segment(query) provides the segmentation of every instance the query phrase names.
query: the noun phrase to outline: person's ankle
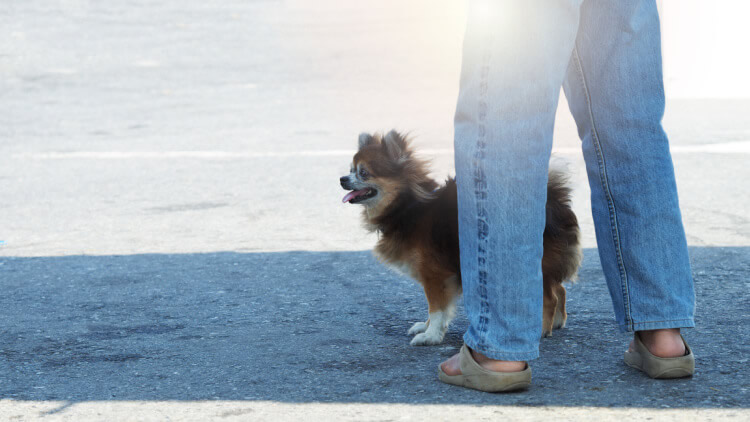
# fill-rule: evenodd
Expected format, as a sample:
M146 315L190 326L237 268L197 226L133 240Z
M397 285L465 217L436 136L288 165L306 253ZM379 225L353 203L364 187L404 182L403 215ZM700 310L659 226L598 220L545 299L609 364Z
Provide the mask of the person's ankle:
M496 372L519 372L525 370L527 363L524 361L508 361L491 359L475 350L470 349L473 358L479 365L485 369Z
M680 335L680 328L668 329L646 330L637 332L642 342L646 347L650 353L658 357L666 358L677 357L685 355L686 351L685 345Z

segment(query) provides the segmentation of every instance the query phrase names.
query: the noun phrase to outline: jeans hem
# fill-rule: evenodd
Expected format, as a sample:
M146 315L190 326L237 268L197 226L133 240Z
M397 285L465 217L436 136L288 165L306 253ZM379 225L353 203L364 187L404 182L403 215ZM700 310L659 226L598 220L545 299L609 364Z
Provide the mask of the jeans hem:
M657 321L653 321L625 324L618 324L619 328L621 332L629 332L660 329L681 328L692 328L696 326L693 318L686 318L684 319L667 320Z
M470 348L477 351L486 356L492 359L498 360L515 361L527 361L535 359L539 357L539 351L538 349L526 352L510 352L493 349L484 346L480 347L476 345L479 343L468 337L468 332L464 337L464 343Z

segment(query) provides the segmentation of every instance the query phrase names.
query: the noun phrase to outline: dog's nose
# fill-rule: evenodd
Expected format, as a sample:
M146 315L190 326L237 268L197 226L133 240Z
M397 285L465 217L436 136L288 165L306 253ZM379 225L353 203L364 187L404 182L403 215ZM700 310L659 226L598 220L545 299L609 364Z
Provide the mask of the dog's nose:
M342 188L347 189L349 189L349 178L348 176L344 176L340 178L340 181Z

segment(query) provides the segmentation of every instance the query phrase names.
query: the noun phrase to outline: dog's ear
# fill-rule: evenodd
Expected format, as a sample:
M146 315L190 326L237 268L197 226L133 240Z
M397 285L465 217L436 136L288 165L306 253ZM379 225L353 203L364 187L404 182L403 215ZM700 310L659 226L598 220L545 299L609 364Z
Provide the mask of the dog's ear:
M368 133L362 132L359 136L358 141L358 145L360 150L365 147L372 144L376 141L374 137Z
M386 134L382 141L382 146L389 157L395 160L401 159L407 155L408 149L408 143L405 137L396 131L392 130Z

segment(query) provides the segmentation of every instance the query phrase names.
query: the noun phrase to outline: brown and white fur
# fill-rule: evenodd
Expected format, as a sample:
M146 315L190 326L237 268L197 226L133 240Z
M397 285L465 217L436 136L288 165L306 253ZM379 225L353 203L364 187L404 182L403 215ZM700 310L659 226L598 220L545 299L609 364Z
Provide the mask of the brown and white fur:
M384 136L364 133L359 136L359 150L354 156L349 174L339 179L343 188L350 191L342 201L364 205L363 218L367 228L381 234L373 252L379 259L417 280L424 289L428 304L428 318L426 322L416 322L407 333L414 336L411 345L440 344L449 325L455 314L456 302L462 292L460 269L456 183L450 178L442 187L429 177L426 163L415 158L406 138L394 130ZM549 336L553 329L564 327L567 317L565 307L566 291L561 282L575 278L581 259L577 219L570 206L570 190L561 171L550 171L546 209L546 225L543 238L544 250L542 265L544 293L543 308L543 336Z

